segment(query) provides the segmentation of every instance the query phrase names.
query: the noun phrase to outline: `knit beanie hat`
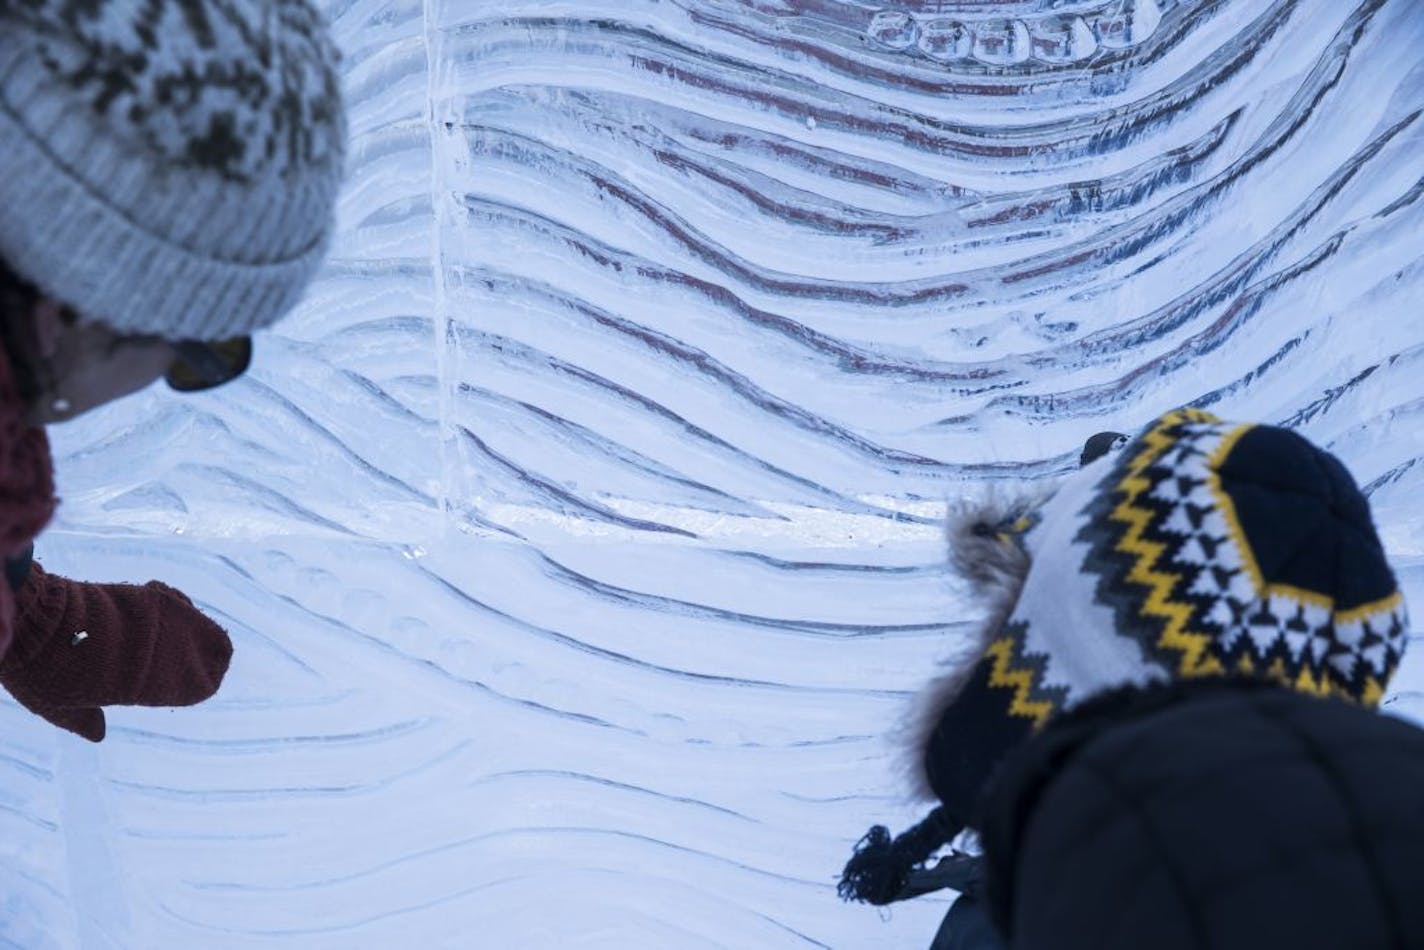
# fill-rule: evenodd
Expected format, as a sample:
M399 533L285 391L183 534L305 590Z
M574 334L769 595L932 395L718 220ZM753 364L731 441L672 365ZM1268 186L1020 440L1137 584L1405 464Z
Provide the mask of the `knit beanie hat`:
M125 333L179 340L214 340L242 335L272 322L292 306L312 277L328 243L343 157L345 128L337 75L338 55L321 15L307 0L87 0L0 0L0 257L39 288L90 319Z
M979 793L1000 759L1058 713L1115 687L1224 675L1266 679L1309 694L1340 697L1370 706L1378 704L1401 657L1408 631L1403 600L1373 526L1368 504L1339 460L1291 431L1271 426L1228 423L1200 410L1180 410L1161 417L1135 440L1068 477L1050 497L967 512L950 525L951 561L989 603L989 616L977 648L928 688L913 746L923 791L941 802L929 819L892 841L881 825L863 837L842 879L842 896L879 903L897 898L909 870L971 821Z
M1159 418L1135 442L1071 475L1048 501L988 536L970 526L953 531L956 561L995 559L1005 569L983 589L999 601L995 623L985 631L976 660L941 683L932 697L921 749L927 787L953 809L967 809L1002 752L1059 712L1104 690L1126 685L1217 675L1261 676L1307 693L1376 705L1399 662L1407 635L1403 599L1374 528L1367 502L1340 461L1291 431L1271 426L1228 423L1200 410L1180 410Z

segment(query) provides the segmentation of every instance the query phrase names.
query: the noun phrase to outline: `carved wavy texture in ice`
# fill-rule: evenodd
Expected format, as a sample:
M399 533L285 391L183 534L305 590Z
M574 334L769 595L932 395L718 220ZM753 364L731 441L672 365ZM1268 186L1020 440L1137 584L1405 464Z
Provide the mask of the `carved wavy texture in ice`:
M849 0L512 0L500 3L345 0L328 6L344 50L354 139L334 258L297 315L261 340L253 378L203 398L147 393L56 433L65 509L39 550L51 568L94 579L159 577L185 588L233 630L239 654L221 695L197 710L118 710L102 747L67 739L7 703L0 719L0 944L39 947L924 947L945 905L923 899L885 920L834 899L834 873L867 823L910 821L887 736L936 658L956 652L975 619L944 572L937 522L945 501L1002 479L1049 478L1067 469L1090 432L1134 428L1179 403L1296 427L1341 454L1367 489L1408 593L1424 604L1424 520L1409 504L1424 485L1423 263L1424 13L1413 0L909 0L879 9ZM1398 680L1391 708L1424 715L1424 673L1415 657Z

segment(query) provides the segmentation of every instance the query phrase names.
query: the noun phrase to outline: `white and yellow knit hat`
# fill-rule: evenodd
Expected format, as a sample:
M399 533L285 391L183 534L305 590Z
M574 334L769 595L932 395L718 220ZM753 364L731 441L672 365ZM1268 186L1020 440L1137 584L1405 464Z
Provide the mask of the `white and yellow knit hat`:
M1368 503L1338 459L1284 428L1226 422L1200 410L1167 413L1123 449L1068 477L1048 501L978 537L969 524L956 535L955 562L984 572L993 609L976 658L929 690L920 739L926 790L964 808L994 764L1012 746L1065 709L1115 687L1233 674L1268 679L1299 691L1377 705L1406 647L1405 604L1372 522ZM997 560L1003 570L985 571L985 560Z
M0 260L81 315L123 332L179 340L212 340L238 336L269 324L293 306L317 269L328 243L343 161L345 126L337 75L338 56L320 12L303 0L158 0L138 4L119 0L0 0Z

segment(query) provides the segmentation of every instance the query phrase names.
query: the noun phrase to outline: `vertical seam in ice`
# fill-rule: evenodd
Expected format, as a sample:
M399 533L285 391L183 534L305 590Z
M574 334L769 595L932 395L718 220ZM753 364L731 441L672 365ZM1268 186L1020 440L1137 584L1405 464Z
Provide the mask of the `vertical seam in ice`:
M427 77L427 99L426 110L430 148L430 194L432 214L431 257L431 278L433 283L432 320L437 398L439 458L439 476L436 494L442 530L448 527L450 510L449 489L455 461L452 457L453 431L448 352L450 345L442 244L446 211L444 193L441 185L444 162L443 146L450 136L441 134L441 116L437 114L438 90L438 48L439 30L433 6L437 0L423 0L422 11Z

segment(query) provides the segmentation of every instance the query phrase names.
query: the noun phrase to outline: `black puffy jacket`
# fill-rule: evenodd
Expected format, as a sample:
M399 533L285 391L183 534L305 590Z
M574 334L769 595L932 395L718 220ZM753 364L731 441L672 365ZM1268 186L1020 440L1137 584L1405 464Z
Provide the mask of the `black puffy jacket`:
M1344 702L1309 697L1273 686L1216 680L1116 691L1066 713L1005 761L981 800L980 826L985 850L990 914L1016 950L1415 950L1424 949L1424 730Z

